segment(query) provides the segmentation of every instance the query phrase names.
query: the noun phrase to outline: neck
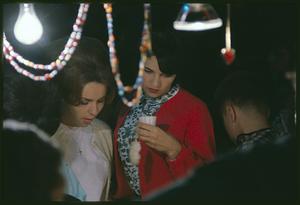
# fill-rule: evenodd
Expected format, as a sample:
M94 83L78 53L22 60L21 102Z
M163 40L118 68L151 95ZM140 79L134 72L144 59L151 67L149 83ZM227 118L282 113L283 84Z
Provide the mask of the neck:
M239 122L240 128L240 134L245 134L254 132L262 129L269 128L270 126L270 125L266 118L263 116L259 114L255 114L251 113L251 114L246 113L246 114L241 116L240 123Z
M237 127L238 132L236 133L235 140L239 135L243 134L247 134L250 133L263 129L269 128L270 126L270 125L266 117L256 112L252 111L250 112L239 112L237 117L239 118L238 121Z
M258 122L249 122L249 124L246 124L248 125L243 127L242 132L246 134L249 133L257 131L263 129L269 128L270 126L271 125L267 122L262 120L261 122L257 121Z

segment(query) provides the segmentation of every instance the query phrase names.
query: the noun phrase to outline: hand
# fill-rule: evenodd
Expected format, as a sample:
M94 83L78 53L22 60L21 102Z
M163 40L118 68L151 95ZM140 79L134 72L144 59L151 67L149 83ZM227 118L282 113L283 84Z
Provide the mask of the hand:
M173 137L158 127L143 123L139 122L136 131L139 137L139 140L143 141L146 145L158 151L162 152L166 154L170 160L175 159L181 150L181 146L179 142Z

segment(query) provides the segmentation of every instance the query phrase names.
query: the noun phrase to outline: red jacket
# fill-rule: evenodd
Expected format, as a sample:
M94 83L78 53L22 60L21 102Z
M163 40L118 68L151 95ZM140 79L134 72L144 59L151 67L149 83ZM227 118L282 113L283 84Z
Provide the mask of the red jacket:
M141 157L138 167L139 171L141 194L142 198L151 192L166 185L175 180L186 175L191 168L202 165L213 160L215 155L215 144L212 120L207 107L203 102L183 89L179 89L181 90L172 98L161 106L156 114L157 118L156 125L177 139L181 143L182 148L176 159L172 161L168 161L165 155L149 147L142 142ZM118 199L125 197L130 197L133 193L123 172L122 163L120 160L118 152L117 136L118 130L123 123L128 113L129 109L127 107L127 110L120 114L114 134L114 150L116 174L117 188L114 197Z

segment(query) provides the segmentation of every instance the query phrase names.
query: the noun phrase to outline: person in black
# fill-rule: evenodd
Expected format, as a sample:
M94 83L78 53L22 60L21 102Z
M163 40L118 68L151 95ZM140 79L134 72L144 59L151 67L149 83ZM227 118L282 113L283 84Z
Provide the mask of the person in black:
M269 120L270 112L270 93L269 86L257 73L243 70L238 70L226 77L219 85L215 93L215 103L217 112L219 113L223 121L225 129L227 132L230 138L236 145L236 151L243 152L251 150L254 146L269 143L273 140L276 140L276 136L271 127L271 124Z

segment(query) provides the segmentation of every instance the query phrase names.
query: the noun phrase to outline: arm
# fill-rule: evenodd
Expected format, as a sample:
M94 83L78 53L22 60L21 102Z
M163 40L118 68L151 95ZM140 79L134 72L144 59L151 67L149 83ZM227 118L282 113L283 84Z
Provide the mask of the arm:
M214 135L211 117L206 106L201 104L197 104L188 114L188 121L182 143L181 143L173 136L169 133L167 133L158 127L141 123L138 124L137 132L139 135L139 140L142 140L148 146L152 148L165 154L166 156L166 160L170 168L170 170L176 178L186 174L186 172L195 166L199 165L200 166L214 159L215 151Z

